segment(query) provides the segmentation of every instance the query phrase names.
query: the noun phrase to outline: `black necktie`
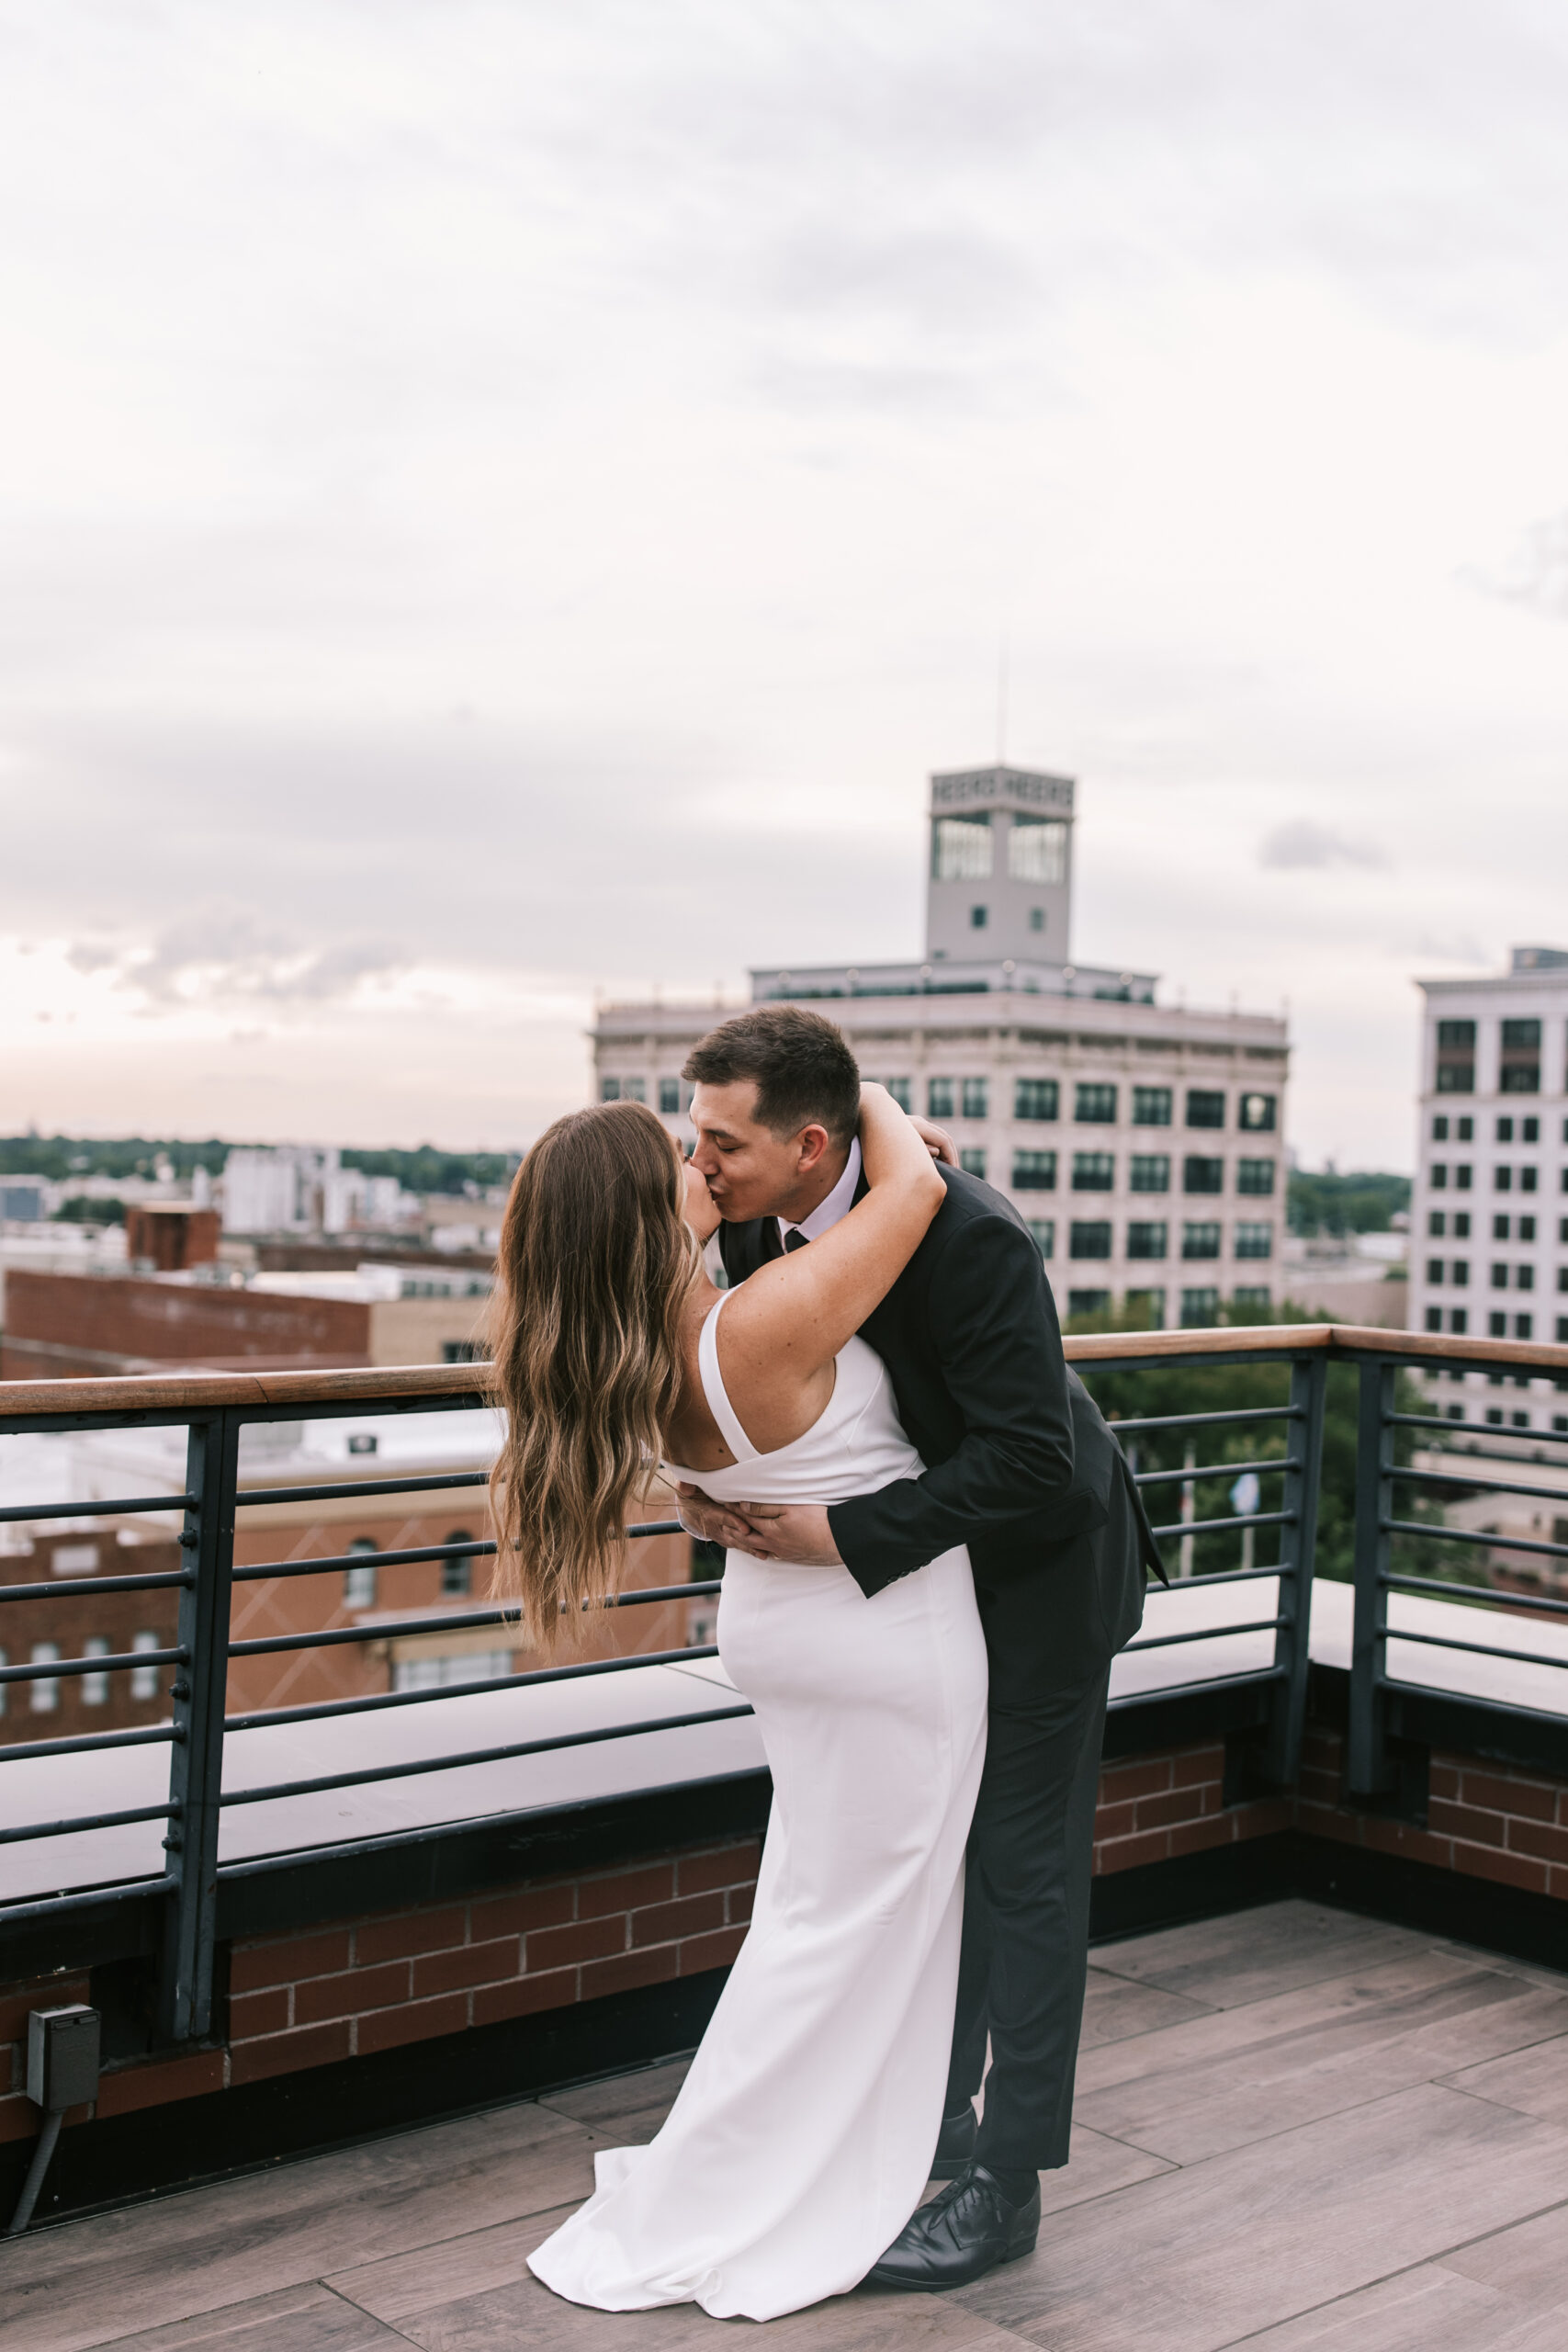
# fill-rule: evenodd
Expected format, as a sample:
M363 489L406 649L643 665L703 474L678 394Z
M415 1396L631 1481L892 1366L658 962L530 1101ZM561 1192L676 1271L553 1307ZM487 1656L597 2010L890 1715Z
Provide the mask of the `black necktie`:
M793 1230L785 1236L784 1246L786 1252L792 1252L808 1246L808 1237L799 1230Z

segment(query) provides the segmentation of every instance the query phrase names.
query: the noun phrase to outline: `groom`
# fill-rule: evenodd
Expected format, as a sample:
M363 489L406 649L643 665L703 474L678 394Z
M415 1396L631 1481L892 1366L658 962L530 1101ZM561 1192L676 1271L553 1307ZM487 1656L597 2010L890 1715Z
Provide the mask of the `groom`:
M921 2290L965 2284L1033 2245L1040 2217L1039 2171L1066 2164L1076 2057L1085 1985L1093 1821L1111 1659L1140 1624L1145 1566L1165 1578L1146 1517L1122 1453L1082 1384L1065 1366L1057 1320L1037 1247L1010 1204L978 1180L942 1163L947 1197L913 1259L861 1332L886 1363L905 1430L929 1467L922 1476L829 1507L726 1507L683 1487L682 1520L699 1537L790 1563L844 1566L868 1598L960 1543L969 1546L991 1675L987 1755L970 1840L956 2021L935 2172L951 2185L915 2215L870 2275L881 2285ZM840 1031L818 1013L783 1004L758 1007L720 1025L685 1062L698 1140L694 1159L723 1216L719 1244L730 1284L829 1229L863 1191L857 1138L859 1070ZM992 2057L981 2124L974 2118L988 2034Z

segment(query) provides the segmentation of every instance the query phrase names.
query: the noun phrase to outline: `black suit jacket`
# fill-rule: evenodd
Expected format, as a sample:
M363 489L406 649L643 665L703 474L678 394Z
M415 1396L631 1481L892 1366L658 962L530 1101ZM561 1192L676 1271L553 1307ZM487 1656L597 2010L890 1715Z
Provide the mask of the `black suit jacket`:
M1105 1525L1114 1483L1131 1498L1145 1566L1165 1579L1156 1543L1121 1450L1086 1389L1066 1365L1055 1309L1037 1246L1019 1216L1002 1196L964 1171L940 1167L948 1195L912 1259L860 1332L887 1364L904 1429L928 1465L923 1475L829 1507L829 1523L842 1560L868 1597L957 1544L967 1544L977 1584L998 1585L1047 1569L1073 1541ZM720 1251L731 1285L782 1251L776 1218L720 1227Z

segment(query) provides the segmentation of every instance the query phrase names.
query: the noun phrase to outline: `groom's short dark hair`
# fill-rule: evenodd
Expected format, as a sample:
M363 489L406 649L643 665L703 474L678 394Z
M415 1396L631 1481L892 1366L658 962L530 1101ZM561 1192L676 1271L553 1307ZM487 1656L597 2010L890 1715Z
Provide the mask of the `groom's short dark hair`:
M853 1055L840 1028L822 1015L791 1004L758 1006L723 1023L697 1044L685 1063L682 1075L689 1082L719 1085L750 1080L758 1086L756 1119L776 1136L789 1136L808 1124L821 1124L836 1143L847 1146L858 1127L861 1076Z

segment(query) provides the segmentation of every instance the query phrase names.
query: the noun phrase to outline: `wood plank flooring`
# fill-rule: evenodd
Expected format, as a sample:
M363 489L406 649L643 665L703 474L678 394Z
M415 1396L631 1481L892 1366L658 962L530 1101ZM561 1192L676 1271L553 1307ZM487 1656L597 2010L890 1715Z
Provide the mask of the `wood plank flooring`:
M864 2290L769 2324L769 2345L791 2352L1563 2352L1568 2346L1568 1979L1303 1902L1288 1902L1097 1950L1086 2013L1071 2165L1043 2178L1044 2221L1035 2254L952 2296L907 2299ZM7 2352L698 2352L751 2326L711 2321L694 2305L613 2317L559 2303L527 2272L525 2256L588 2189L594 2149L652 2137L680 2084L679 2062L0 2244L0 2323Z

